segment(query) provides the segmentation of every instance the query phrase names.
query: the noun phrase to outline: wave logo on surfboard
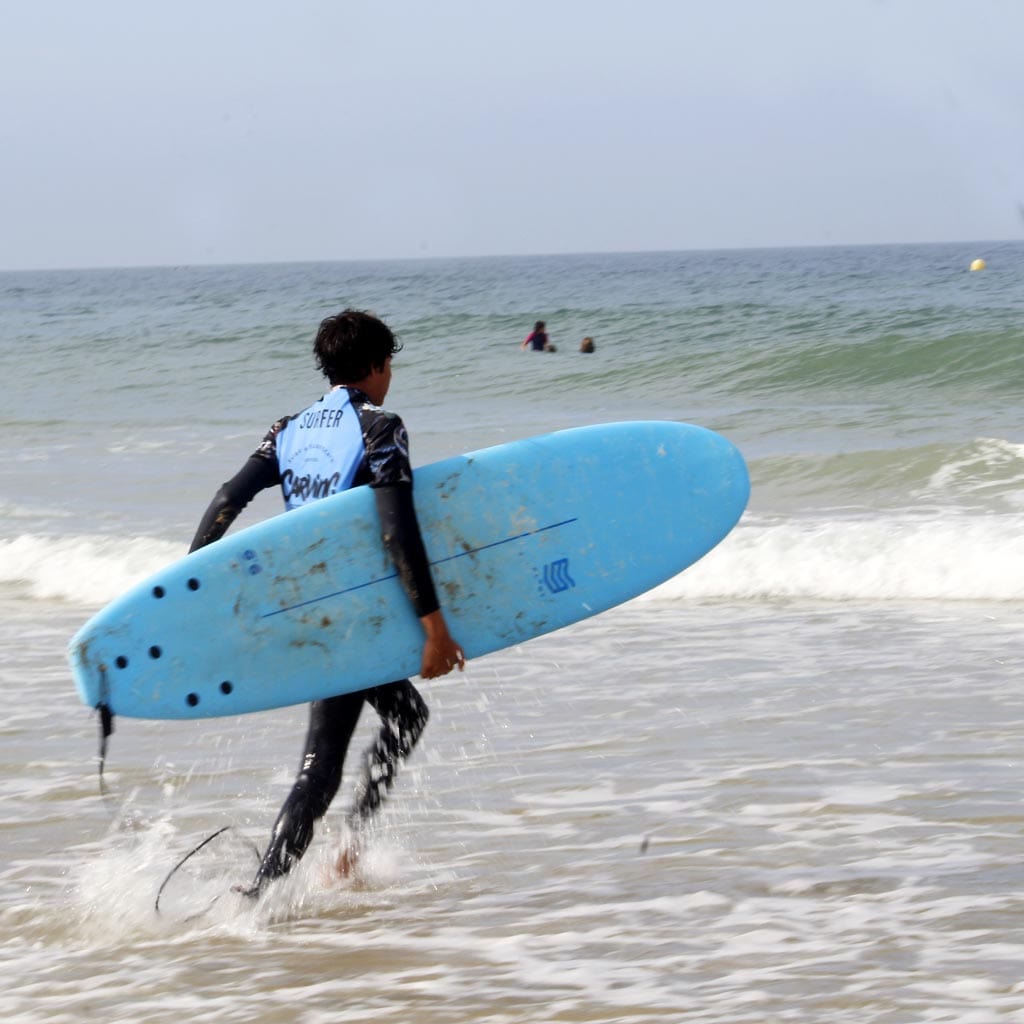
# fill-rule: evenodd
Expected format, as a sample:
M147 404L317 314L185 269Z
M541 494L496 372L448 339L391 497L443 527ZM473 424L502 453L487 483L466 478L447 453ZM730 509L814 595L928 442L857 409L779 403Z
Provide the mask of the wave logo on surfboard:
M575 582L569 572L569 563L567 558L561 558L545 565L542 573L544 583L550 592L555 594L564 592L576 586Z

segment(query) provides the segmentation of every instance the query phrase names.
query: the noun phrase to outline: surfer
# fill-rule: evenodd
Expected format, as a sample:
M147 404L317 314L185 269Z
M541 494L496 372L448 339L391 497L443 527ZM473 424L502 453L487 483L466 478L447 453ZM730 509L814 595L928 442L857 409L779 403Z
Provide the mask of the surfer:
M389 328L370 313L348 309L321 322L314 344L317 365L331 384L331 390L305 411L277 420L239 472L219 489L203 516L190 549L194 551L220 538L254 496L266 488L281 486L287 510L355 486L367 483L374 491L384 541L405 591L425 631L420 676L430 680L465 666L464 652L451 635L438 601L414 508L407 434L401 418L381 408L390 384L392 355L402 348ZM412 751L428 719L428 706L408 678L376 687L312 702L304 754L297 777L276 819L268 846L251 884L238 890L255 898L266 883L287 873L309 846L316 821L324 816L340 786L345 755L365 702L381 717L381 730L365 753L355 803L348 816L353 842L338 856L338 871L347 876L358 858L360 829L379 807L392 786L398 766Z
M534 351L543 351L552 352L556 350L550 342L546 330L546 326L544 321L537 321L533 331L525 338L521 344L521 349L525 349L530 348Z

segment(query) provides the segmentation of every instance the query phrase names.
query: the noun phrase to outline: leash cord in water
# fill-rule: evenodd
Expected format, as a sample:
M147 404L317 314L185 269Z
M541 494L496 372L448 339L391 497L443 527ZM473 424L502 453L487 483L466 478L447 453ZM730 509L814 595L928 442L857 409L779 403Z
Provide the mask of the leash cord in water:
M111 796L106 786L104 772L109 738L114 730L114 716L107 702L102 700L96 706L99 716L100 735L98 761L99 791L109 809ZM165 888L172 878L185 863L217 837L235 826L227 824L205 838L176 863L164 879L158 890L154 904L156 913L160 914L160 900ZM106 674L101 667L101 691L105 696L107 692ZM201 913L190 916L187 920L192 920L207 912L219 898L218 895ZM258 847L252 843L257 860L261 859L262 855Z
M234 825L225 825L220 828L205 838L188 852L174 865L161 884L157 893L154 906L156 913L160 914L160 899L165 888L172 878L185 863L212 841L225 832L234 828ZM187 918L186 921L194 920L209 910L221 896L217 895L204 910ZM258 847L253 842L252 846L258 861L262 856Z

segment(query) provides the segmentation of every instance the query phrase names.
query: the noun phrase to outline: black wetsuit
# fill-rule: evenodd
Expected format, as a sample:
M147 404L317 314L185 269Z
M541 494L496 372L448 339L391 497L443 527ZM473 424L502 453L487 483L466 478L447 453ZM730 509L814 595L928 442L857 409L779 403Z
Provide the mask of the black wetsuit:
M367 483L374 489L385 544L418 617L426 616L439 607L412 501L412 474L405 431L400 419L372 404L361 391L346 388L348 403L337 388L308 409L277 421L239 472L221 487L202 518L190 551L219 539L255 495L268 487L281 486L289 508L349 487ZM325 814L340 786L344 760L364 702L379 714L383 725L365 755L349 823L356 829L377 810L393 783L398 764L410 754L428 719L428 706L407 678L367 690L312 702L306 744L298 775L275 823L270 842L248 893L255 896L267 881L287 873L309 846L316 821ZM299 474L294 467L304 465L301 445L296 458L291 438L300 427L311 427L321 450L330 447L333 428L344 421L348 435L338 434L337 448L344 449L340 472ZM292 455L278 450L291 448Z

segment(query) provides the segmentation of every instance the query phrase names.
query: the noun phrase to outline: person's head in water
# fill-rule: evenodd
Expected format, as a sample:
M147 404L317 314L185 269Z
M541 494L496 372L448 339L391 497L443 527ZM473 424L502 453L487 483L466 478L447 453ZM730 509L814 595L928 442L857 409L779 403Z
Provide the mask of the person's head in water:
M537 332L545 332L545 322L539 319L535 324L534 330Z
M392 332L380 319L365 311L346 309L340 313L325 318L319 326L313 349L317 366L333 385L358 382L366 379L375 371L383 370L389 358L403 348Z
M593 353L595 349L593 338L589 336L582 338L579 351L583 353Z

